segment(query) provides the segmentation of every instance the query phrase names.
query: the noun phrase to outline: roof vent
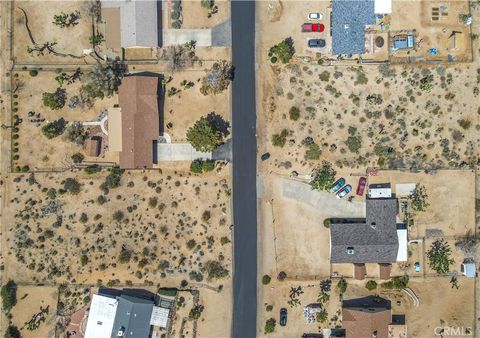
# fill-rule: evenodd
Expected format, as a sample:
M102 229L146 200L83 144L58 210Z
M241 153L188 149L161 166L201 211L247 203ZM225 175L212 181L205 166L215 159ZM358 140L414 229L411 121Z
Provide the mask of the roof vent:
M354 253L354 248L352 247L347 247L347 250L346 251L348 255L353 255Z
M345 24L344 27L345 30L348 30L349 28L349 24Z
M371 222L370 226L372 229L376 229L376 222Z

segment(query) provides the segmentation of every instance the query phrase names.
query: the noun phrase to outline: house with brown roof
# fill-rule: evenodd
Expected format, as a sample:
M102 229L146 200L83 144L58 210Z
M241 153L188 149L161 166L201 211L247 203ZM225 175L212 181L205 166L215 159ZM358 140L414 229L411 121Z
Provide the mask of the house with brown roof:
M119 89L119 106L108 110L109 150L119 152L119 164L122 169L149 169L153 167L155 161L156 145L160 135L158 95L159 83L159 78L152 76L138 76L137 75L124 77Z
M392 315L391 305L391 301L375 296L369 296L363 298L344 300L342 304L342 327L345 331L345 338L407 338L407 328L405 324L405 315Z

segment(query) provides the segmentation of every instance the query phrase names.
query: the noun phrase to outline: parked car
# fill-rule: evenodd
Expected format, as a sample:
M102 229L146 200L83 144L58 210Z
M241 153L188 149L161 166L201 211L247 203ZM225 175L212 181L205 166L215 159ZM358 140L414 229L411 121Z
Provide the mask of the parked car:
M308 47L314 48L318 48L325 47L326 45L326 43L324 39L309 39L308 42Z
M287 309L285 308L281 308L280 311L280 320L279 322L281 326L286 326L287 322Z
M325 28L325 26L324 24L316 23L304 23L302 26L302 32L324 32Z
M367 181L365 177L360 177L357 188L356 193L358 196L362 196L364 194L365 186L366 188L366 183Z
M270 153L266 152L268 153L263 153L265 154L261 155L261 160L264 161L268 160L270 157Z
M342 198L347 195L352 191L352 189L351 185L345 185L337 194L337 198Z
M323 15L320 13L309 13L307 17L310 20L321 20L323 19Z
M335 182L330 190L332 193L336 193L345 183L346 182L344 178L342 177Z

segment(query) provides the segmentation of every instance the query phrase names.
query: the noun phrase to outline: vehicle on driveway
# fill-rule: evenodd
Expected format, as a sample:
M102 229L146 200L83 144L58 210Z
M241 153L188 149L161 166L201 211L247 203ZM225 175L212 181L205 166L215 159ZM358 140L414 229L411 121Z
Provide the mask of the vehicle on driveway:
M310 20L321 20L323 19L323 15L320 13L309 13L307 17Z
M339 191L338 192L336 196L338 197L336 198L342 198L349 194L352 190L352 189L351 185L346 185Z
M308 42L308 47L313 48L318 48L325 47L326 45L326 41L323 39L309 39Z
M265 154L261 155L261 160L264 161L268 160L270 157L270 153L266 152L268 153L263 153Z
M358 196L363 196L367 181L365 177L361 177L359 180L357 188L356 193Z
M280 311L280 320L279 322L281 326L286 326L287 322L287 309L285 308L281 308Z
M324 32L325 28L325 26L324 24L316 23L304 23L302 26L302 32Z
M335 193L345 184L346 180L342 177L335 182L330 190L330 192Z

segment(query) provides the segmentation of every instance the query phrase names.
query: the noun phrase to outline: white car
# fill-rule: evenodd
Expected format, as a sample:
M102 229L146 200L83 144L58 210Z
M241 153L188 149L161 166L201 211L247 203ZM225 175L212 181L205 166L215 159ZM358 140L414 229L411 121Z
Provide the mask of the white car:
M309 13L308 15L308 19L311 20L321 20L323 19L323 15L320 13Z

